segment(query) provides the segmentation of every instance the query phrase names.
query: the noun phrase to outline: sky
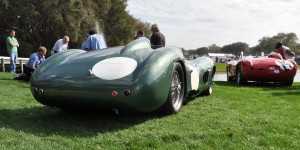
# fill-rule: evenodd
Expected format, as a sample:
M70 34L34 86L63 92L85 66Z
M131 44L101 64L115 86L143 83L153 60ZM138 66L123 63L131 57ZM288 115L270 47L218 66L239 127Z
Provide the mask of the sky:
M166 45L170 45L180 47L186 49L196 49L202 47L207 47L213 44L223 47L222 46L238 42L245 42L251 47L257 45L259 40L265 37L272 37L280 33L295 33L300 40L300 0L128 0L127 12L135 18L152 23L157 23L161 32L166 36Z

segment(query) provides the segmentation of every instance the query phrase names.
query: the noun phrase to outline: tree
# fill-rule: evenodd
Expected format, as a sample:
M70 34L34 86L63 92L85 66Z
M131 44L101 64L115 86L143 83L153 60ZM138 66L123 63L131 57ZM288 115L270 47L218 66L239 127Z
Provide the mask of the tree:
M220 53L221 47L216 45L217 44L213 44L208 47L208 51L211 53Z
M196 54L200 56L204 55L208 55L209 49L206 47L200 47L202 48L199 48L196 50Z
M221 52L224 53L232 54L236 56L239 56L241 53L242 52L246 53L244 54L249 53L249 45L247 43L239 42L235 42L237 43L233 43L228 45L223 46L223 48L221 48Z
M127 0L111 0L113 7L109 10L108 15L104 18L106 26L105 27L106 39L110 46L124 45L134 39L137 23L135 19L130 15L128 15L128 11L127 13L125 9L127 5L127 3L126 5Z
M140 30L144 32L144 35L150 39L152 33L150 29L151 28L151 24L150 23L146 21L147 22L140 21L142 20L137 20L137 27L136 28L138 32ZM136 36L136 33L135 34Z
M86 9L89 8L82 5L88 4L88 1L85 3L79 0L46 0L42 1L30 0L18 0L14 1L10 1L4 5L0 5L4 10L1 9L1 13L0 14L4 21L0 25L6 31L10 29L15 29L17 33L16 37L18 38L20 45L19 56L29 56L33 52L41 45L51 49L56 40L64 35L68 35L71 37L71 41L78 42L79 37L86 37L81 32L81 25L83 21L87 21L86 16L92 16L90 15L85 15Z
M259 40L259 44L253 48L253 52L255 53L266 52L264 53L269 53L273 51L275 51L275 46L277 42L283 42L284 45L287 46L297 53L299 53L300 52L298 46L297 39L298 41L297 35L294 33L286 33L288 34L282 33L278 33L278 34L272 37L263 37L263 38Z
M1 20L0 25L0 43L1 49L6 49L5 39L9 34L8 30L15 29L16 31L16 36L20 44L19 52L19 56L24 57L29 57L32 52L35 52L40 45L44 46L49 50L53 48L54 42L67 34L70 38L69 48L80 48L82 43L86 38L89 29L95 28L104 33L107 43L110 46L123 45L129 42L134 38L136 30L141 27L148 34L150 30L150 24L146 22L144 23L132 17L126 10L127 4L127 0L45 0L41 1L33 0L2 0L0 3L0 16ZM5 51L1 51L1 55L5 55Z

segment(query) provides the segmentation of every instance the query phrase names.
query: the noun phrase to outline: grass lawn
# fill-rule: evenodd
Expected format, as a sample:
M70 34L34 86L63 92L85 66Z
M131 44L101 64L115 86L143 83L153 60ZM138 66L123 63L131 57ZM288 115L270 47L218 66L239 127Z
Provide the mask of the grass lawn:
M213 95L206 97L198 97L192 100L182 108L181 112L177 114L163 117L156 114L130 115L90 114L70 113L54 108L47 107L40 104L33 98L30 92L28 83L12 80L13 75L6 73L0 73L0 91L1 95L0 104L0 149L41 149L45 150L50 149L142 149L300 149L300 83L295 83L290 87L276 86L272 84L264 84L252 83L245 86L238 86L233 83L221 82L215 82Z
M226 73L226 63L216 63L216 72L222 72Z

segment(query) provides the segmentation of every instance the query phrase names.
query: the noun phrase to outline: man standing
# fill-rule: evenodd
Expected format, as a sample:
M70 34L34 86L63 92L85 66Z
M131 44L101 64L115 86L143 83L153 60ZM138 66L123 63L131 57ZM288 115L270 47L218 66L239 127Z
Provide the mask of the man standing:
M7 51L10 57L10 73L16 73L16 65L18 56L18 52L17 48L19 47L19 44L16 38L15 37L15 31L13 30L10 31L10 37L9 35L6 39Z
M81 49L88 50L88 51L91 50L98 50L102 49L107 48L107 46L102 36L98 34L97 35L97 30L93 29L90 29L89 31L89 35L87 39L82 45Z
M275 50L276 48L276 53L279 53L282 57L284 59L292 59L295 55L295 53L291 51L291 49L289 47L285 46L283 46L283 43L279 42L277 44L276 42Z
M155 49L162 47L166 46L165 45L165 36L160 32L157 24L153 24L151 27L152 35L150 39L151 45L152 48Z
M68 48L69 37L67 36L65 36L61 39L57 40L54 46L53 47L52 52L51 50L51 55L54 55L52 54L63 52L67 50Z

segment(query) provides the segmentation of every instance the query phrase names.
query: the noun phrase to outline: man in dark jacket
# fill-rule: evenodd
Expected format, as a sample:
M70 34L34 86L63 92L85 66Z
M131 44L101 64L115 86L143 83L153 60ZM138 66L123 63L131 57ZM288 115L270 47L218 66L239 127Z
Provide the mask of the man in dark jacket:
M157 24L153 24L151 27L152 35L150 39L151 45L152 48L155 49L162 47L166 46L165 45L165 36L160 32Z

